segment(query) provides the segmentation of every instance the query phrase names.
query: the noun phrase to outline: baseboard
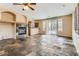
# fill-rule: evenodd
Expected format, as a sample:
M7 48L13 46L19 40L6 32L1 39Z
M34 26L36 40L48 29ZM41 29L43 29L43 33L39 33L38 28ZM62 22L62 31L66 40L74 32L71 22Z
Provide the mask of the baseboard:
M63 37L64 37L72 39L72 37L68 36L64 36L58 35L56 36Z

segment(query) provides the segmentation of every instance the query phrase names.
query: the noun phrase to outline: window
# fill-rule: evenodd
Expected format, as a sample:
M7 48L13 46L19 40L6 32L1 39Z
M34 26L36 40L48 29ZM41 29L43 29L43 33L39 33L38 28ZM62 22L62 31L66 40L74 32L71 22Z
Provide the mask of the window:
M63 20L62 19L58 19L58 31L62 31L63 29Z
M53 19L44 20L43 23L43 32L44 30L46 34L57 34L57 19L51 18Z

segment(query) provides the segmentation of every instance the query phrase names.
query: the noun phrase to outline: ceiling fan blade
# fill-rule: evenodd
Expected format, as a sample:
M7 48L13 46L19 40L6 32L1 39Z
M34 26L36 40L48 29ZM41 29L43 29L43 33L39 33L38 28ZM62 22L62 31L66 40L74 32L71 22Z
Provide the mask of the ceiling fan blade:
M21 3L13 3L13 5L24 5Z
M35 9L28 5L28 6L31 10L35 10Z
M24 5L28 5L28 3L21 3Z
M32 5L36 5L36 3L13 3L13 5L23 5L21 6L25 5L23 6L28 6L28 8L32 9L30 10L35 10L32 6Z
M30 5L28 4L32 5L36 5L36 3L12 3L15 5Z
M36 5L36 3L22 3L25 5Z
M30 3L30 5L36 5L36 3Z

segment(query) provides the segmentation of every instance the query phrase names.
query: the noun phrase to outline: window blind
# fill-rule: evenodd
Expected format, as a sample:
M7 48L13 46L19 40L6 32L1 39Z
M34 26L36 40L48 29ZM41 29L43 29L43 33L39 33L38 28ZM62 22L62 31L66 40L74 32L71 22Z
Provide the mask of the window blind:
M75 31L79 36L79 7L78 5L75 9L75 25L74 23L75 27Z

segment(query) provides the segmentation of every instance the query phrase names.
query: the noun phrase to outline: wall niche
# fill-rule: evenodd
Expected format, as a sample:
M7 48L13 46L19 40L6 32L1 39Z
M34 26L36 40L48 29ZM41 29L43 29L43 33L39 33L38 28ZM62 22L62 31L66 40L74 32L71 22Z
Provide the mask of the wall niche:
M16 35L15 28L16 30L15 26L16 16L14 13L7 11L3 11L5 12L1 12L0 27L0 41L2 39L15 38L17 37L14 35Z

